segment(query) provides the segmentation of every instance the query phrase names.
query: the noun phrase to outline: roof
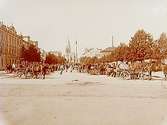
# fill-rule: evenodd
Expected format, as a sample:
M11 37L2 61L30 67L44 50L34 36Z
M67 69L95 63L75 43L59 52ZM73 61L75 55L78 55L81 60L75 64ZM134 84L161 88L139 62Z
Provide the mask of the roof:
M109 52L113 51L115 48L116 47L108 47L101 51L102 53Z

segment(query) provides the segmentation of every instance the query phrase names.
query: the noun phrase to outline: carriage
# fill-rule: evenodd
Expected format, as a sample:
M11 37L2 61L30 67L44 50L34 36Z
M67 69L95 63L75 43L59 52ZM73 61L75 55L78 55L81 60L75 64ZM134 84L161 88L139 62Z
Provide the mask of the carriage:
M110 72L107 74L113 77L120 77L120 78L128 80L129 79L143 79L145 75L144 73L144 69L143 65L140 65L142 64L138 62L132 63L134 64L125 62L117 61L119 62L114 62L108 65L110 65L109 67L111 68L107 71Z
M148 80L146 79L150 80L154 77L163 77L161 76L154 76L153 77L152 72L156 73L154 72L162 72L165 76L166 79L167 75L167 66L166 64L162 64L162 63L155 60L150 60L152 61L148 60L150 61L140 61L130 62L132 63L128 62L117 62L117 66L115 70L116 74L117 77L121 77L123 79L143 79Z

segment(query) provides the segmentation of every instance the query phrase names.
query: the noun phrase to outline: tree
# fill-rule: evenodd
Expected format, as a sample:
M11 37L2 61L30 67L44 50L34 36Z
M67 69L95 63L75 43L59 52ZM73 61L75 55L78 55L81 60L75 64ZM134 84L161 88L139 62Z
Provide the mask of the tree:
M151 59L161 60L162 56L161 55L160 48L159 48L157 40L155 40L152 48L153 50L152 54Z
M118 61L126 61L129 59L127 58L129 53L129 48L126 44L122 43L115 49L115 60Z
M96 57L81 57L80 60L81 63L84 64L94 64L99 63L99 59Z
M131 39L129 43L129 60L134 61L141 61L143 60L152 58L153 48L153 37L148 33L147 33L143 30L138 30L135 34Z
M58 64L64 64L66 61L66 59L62 56L57 56L58 62Z
M49 53L46 57L45 63L50 64L57 64L58 62L58 58L53 54Z
M61 56L57 56L53 54L49 53L48 54L46 57L45 63L50 64L64 64L65 62L65 58Z
M36 46L32 44L26 49L24 46L22 48L21 57L24 61L33 62L40 62L41 61L40 52L38 48L36 48Z
M157 40L158 44L158 48L160 49L160 54L163 59L167 57L167 37L165 33L163 33L159 36L161 37Z

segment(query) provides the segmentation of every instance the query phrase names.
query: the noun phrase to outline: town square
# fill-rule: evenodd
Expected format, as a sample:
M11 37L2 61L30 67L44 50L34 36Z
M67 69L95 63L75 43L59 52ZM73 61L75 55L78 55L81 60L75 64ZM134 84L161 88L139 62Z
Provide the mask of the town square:
M103 0L46 0L41 1L39 0L0 0L0 125L167 125L167 27L167 1L149 0L132 0Z

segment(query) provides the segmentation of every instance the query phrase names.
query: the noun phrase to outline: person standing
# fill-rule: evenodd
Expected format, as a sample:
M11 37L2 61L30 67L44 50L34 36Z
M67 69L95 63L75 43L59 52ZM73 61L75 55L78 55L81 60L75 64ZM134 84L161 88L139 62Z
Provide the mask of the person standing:
M61 76L64 70L64 65L61 65L60 68L60 74Z
M12 72L15 72L16 67L15 64L12 64Z
M48 67L44 64L42 68L43 79L45 79L46 74Z

